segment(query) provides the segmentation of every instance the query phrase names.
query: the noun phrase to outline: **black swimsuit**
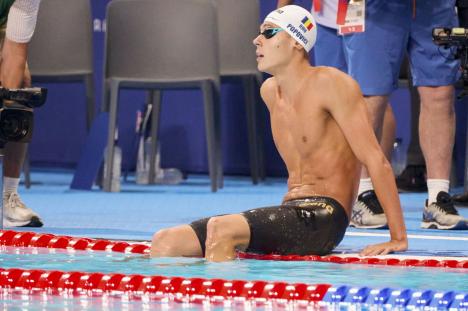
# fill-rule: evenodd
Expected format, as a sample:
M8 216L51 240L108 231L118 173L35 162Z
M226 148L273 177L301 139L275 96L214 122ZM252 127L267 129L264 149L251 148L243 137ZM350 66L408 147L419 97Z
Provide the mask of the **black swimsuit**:
M241 213L246 219L250 228L250 242L246 252L263 254L298 255L322 255L329 254L342 240L349 222L344 209L336 200L326 197L310 197L285 202L280 206L253 209ZM205 254L206 227L209 217L190 223L198 238L204 254Z

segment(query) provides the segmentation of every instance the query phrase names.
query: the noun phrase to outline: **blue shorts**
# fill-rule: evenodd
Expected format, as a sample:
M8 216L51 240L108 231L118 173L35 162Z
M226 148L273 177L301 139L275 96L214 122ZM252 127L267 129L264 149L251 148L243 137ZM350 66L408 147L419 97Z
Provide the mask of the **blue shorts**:
M343 42L348 72L359 83L364 95L387 95L397 88L398 79L401 62L405 53L408 53L414 86L440 86L454 84L458 77L459 62L450 55L450 51L434 44L432 40L432 28L437 27L456 27L458 22L454 7L455 0L442 0L416 1L415 17L413 19L413 1L389 0L367 0L366 9L366 31L362 33L347 35L343 37Z
M343 37L338 35L336 29L331 28L317 24L317 39L313 49L314 61L314 66L329 66L337 68L346 73L347 73L347 67L343 44Z

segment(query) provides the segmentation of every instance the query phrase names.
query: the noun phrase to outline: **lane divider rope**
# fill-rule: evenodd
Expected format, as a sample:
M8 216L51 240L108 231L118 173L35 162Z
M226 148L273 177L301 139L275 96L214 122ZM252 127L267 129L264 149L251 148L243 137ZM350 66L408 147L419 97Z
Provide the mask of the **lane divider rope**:
M344 307L352 308L360 305L377 306L379 310L383 307L392 309L419 310L429 308L433 310L449 309L459 310L468 308L468 293L449 291L418 290L385 288L353 287L345 285L333 287L328 284L322 284L310 285L302 283L290 284L283 282L274 282L213 279L134 275L127 275L115 273L107 274L95 272L74 272L17 269L19 268L5 269L0 268L0 288L11 291L19 291L23 294L39 293L54 295L67 295L96 297L106 295L120 297L124 295L131 300L146 298L146 301L172 301L186 303L217 304L255 303L255 305L269 304L299 307L314 308L324 306L335 310L340 310Z
M277 305L293 303L300 306L323 305L330 307L354 306L362 304L370 305L411 308L415 309L427 307L464 309L468 308L468 293L452 291L439 291L383 288L353 287L345 285L335 286L328 284L311 285L302 283L290 284L283 282L276 282L191 278L140 275L136 274L128 275L117 273L81 272L77 271L67 272L63 271L29 270L16 268L6 269L0 268L0 288L8 290L17 290L31 292L41 292L54 295L60 294L85 295L94 297L98 295L126 295L131 299L141 299L143 295L152 300L156 300L197 303L251 303L260 304L273 303ZM40 247L64 249L103 251L145 254L149 252L149 246L144 244L83 238L7 230L2 230L0 234L0 245L19 247ZM343 263L357 263L438 267L467 268L467 261L435 260L414 260L408 259L400 261L389 259L382 261L377 258L360 258L332 256L287 256L267 255L261 256L241 253L239 257L266 260L307 260Z
M331 285L327 284L310 285L301 283L293 284L282 282L248 281L238 280L231 281L220 279L186 278L176 277L133 275L126 275L117 273L111 274L79 272L49 271L42 270L4 269L0 268L0 288L14 290L27 290L33 292L43 292L54 295L66 293L70 294L96 296L106 294L115 295L130 294L134 298L148 294L150 299L156 300L169 299L180 302L191 302L198 303L230 300L244 301L248 300L265 301L272 299L287 301L300 301L306 304L314 303L322 300Z
M0 245L6 246L27 247L38 247L62 249L87 250L142 254L149 254L150 250L150 246L142 243L130 243L122 241L113 241L101 239L97 239L85 238L28 232L19 232L12 230L0 230ZM335 263L342 264L365 264L395 266L426 267L468 269L468 260L444 259L440 260L431 258L427 259L421 259L408 257L404 259L400 258L387 258L340 256L334 255L322 256L312 255L308 256L288 255L262 255L238 252L238 257L242 259L270 260L291 261L314 261Z

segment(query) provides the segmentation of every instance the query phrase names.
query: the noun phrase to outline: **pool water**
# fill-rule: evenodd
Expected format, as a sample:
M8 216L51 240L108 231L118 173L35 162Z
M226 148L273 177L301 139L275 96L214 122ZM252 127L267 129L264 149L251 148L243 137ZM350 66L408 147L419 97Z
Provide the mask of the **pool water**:
M128 311L133 310L137 311L146 310L191 310L208 311L205 305L190 303L181 303L170 301L156 301L139 299L135 300L128 299L125 295L121 297L114 297L106 295L98 297L63 295L53 295L27 294L16 291L0 291L0 306L2 310L24 310L33 311L54 310L61 311L80 310L95 311L108 310L112 311L117 310L123 310ZM226 309L222 306L212 306L208 309L211 311ZM239 306L236 308L228 308L231 310L241 310L245 308Z
M211 278L251 280L282 281L290 283L305 283L312 284L325 283L335 285L345 284L350 286L380 288L386 287L395 288L424 289L464 292L468 292L468 275L466 269L410 267L327 263L322 262L239 260L221 263L208 263L202 259L184 258L163 258L151 259L139 255L115 253L84 251L73 251L39 248L0 247L0 268L14 268L73 271L171 276Z

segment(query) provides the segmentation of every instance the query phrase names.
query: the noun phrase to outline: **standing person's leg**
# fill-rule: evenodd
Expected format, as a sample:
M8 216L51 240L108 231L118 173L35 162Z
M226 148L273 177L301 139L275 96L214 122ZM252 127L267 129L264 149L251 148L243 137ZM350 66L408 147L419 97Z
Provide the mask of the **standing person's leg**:
M366 168L362 167L361 176L358 192L358 197L353 209L352 217L350 225L358 228L371 229L387 228L387 221L382 207L376 196L372 182ZM364 96L366 102L370 121L373 126L374 132L387 158L390 159L395 138L395 119L389 103L389 96Z
M43 224L38 215L24 204L17 193L20 175L28 144L11 142L6 144L4 151L4 180L3 199L4 217L3 221L5 227L20 227L24 226L31 227L41 227ZM31 82L30 74L26 64L27 50L27 44L23 43L18 43L5 39L2 49L2 56L0 62L1 82L3 87L10 88L19 88L23 86L29 87Z
M428 179L442 179L448 182L450 173L451 164L455 133L454 91L454 87L451 85L438 87L424 86L418 86L421 99L421 107L419 125L420 139L422 151L427 164L427 173ZM435 202L436 195L429 193L429 203ZM448 192L448 184L443 190Z
M5 147L4 166L4 174L5 178L14 178L19 180L20 175L22 170L23 163L26 155L28 144L24 143L8 142ZM22 81L22 87L31 87L31 75L28 66L26 64ZM16 193L17 187L14 190Z
M389 95L398 87L398 76L405 49L409 31L409 21L411 17L411 6L405 2L368 1L366 5L366 32L343 36L345 53L348 66L348 73L357 80L365 97L370 117L375 133L388 157L390 156L394 140L394 117L388 103ZM374 192L372 183L367 172L363 169L358 194L358 198L352 213L351 225L361 228L387 228L386 218ZM383 134L383 129L389 131Z
M378 95L366 95L364 98L366 102L367 106L368 114L376 136L381 143L382 140L384 123L386 112L391 114L386 117L394 120L393 112L389 106L389 96L387 95L382 96ZM361 175L368 177L367 171L362 170L366 172Z
M387 160L391 161L392 154L394 146L395 138L396 126L396 122L393 110L390 104L388 103L385 111L383 120L382 131L380 141L380 145L386 156Z
M389 102L389 96L380 96L364 96L367 106L368 114L376 136L387 158L390 159L395 133L395 120ZM366 192L374 196L373 190L374 190L371 180L366 168L363 167L361 173L361 177L358 195L360 195ZM382 218L381 221L386 223L386 219ZM383 214L383 208L381 212L379 208L379 214ZM384 134L384 129L387 131Z
M406 166L402 173L398 176L396 180L399 191L409 191L414 192L427 191L426 182L426 169L425 162L420 145L419 134L420 101L419 94L417 88L413 86L412 76L409 64L402 69L407 71L409 86L411 106L411 136L407 153L407 157Z
M440 25L448 27L454 27L458 24L454 8L454 1L438 0L430 3L418 2L416 9L418 13L412 23L409 48L409 55L411 61L414 85L418 87L421 101L420 123L419 127L421 148L426 162L427 172L428 199L424 211L421 226L425 228L448 229L464 229L468 228L467 222L458 214L448 193L449 189L449 180L454 140L455 126L454 103L454 89L453 84L457 81L458 62L451 58L448 50L442 50L435 46L430 38L431 29Z
M445 229L459 229L463 228L468 229L467 221L460 216L456 210L449 194L449 181L455 132L454 93L454 86L429 87L425 86L418 87L421 98L420 129L420 139L422 151L426 161L427 175L428 199L424 211L422 224L420 225L424 228Z

